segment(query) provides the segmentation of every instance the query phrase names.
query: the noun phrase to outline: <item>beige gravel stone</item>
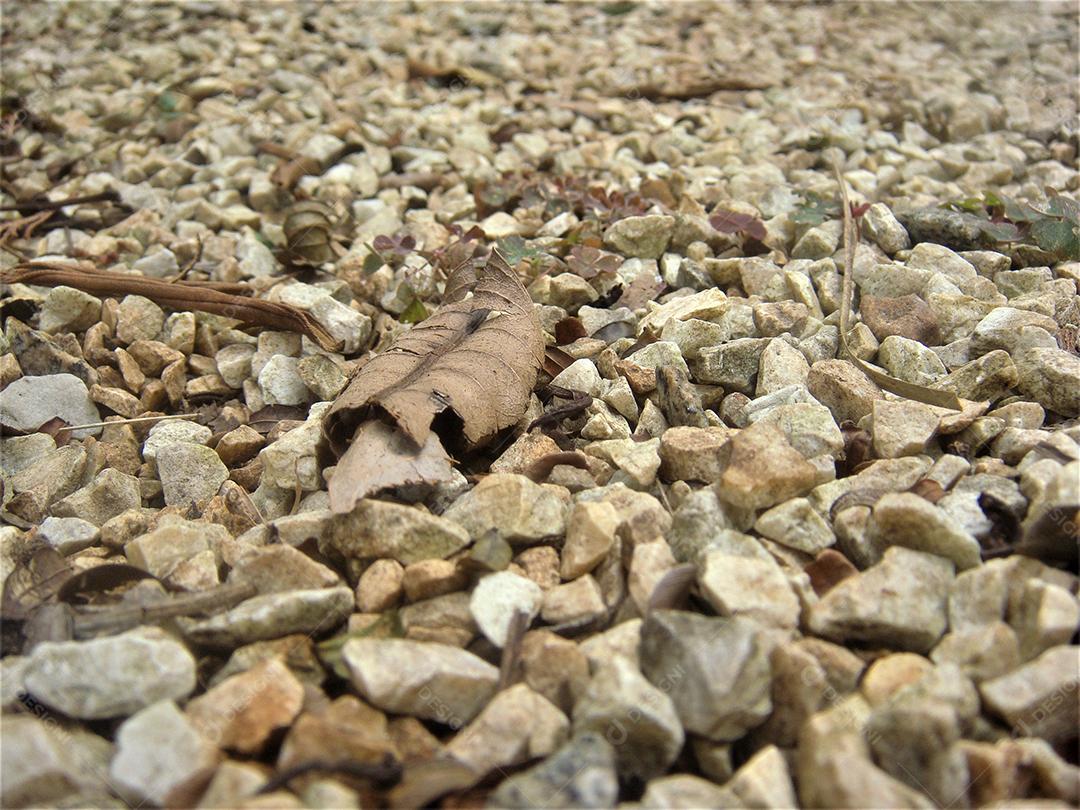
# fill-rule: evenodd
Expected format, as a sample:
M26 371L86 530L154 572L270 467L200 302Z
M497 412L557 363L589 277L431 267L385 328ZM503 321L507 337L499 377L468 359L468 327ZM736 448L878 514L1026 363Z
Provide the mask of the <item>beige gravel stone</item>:
M812 364L807 380L807 386L811 394L831 411L837 424L847 421L857 423L864 416L871 412L874 401L882 397L881 390L865 375L849 362L842 360L823 360Z
M403 593L404 567L394 559L381 559L372 563L361 576L356 587L356 604L358 611L366 613L378 613L393 607L397 604Z
M222 748L245 754L258 754L276 730L288 727L300 712L303 703L304 689L300 682L279 659L271 658L242 673L230 677L189 702L185 709L187 717L202 736Z
M494 693L499 671L481 659L463 650L445 645L397 639L352 639L342 647L342 658L349 669L354 686L367 700L386 711L437 721L455 728L461 727L476 716Z
M599 585L591 575L586 574L572 581L552 588L544 594L540 617L549 624L560 624L568 622L587 622L604 615L607 611Z
M605 557L615 541L615 533L619 523L619 516L614 506L605 502L594 503L584 502L573 505L568 518L566 538L561 554L560 575L565 581L575 579L592 570Z
M717 491L721 498L740 508L757 509L770 506L807 492L817 483L817 470L797 451L792 447L779 429L767 424L756 424L742 430L721 448L721 463L723 471L716 485Z

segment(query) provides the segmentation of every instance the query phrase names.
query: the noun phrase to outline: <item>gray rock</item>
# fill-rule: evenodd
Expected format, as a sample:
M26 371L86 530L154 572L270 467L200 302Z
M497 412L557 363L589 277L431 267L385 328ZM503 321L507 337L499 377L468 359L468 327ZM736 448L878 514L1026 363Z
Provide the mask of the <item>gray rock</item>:
M478 539L491 529L512 544L529 544L544 538L564 534L570 503L569 492L563 488L551 485L538 485L523 475L504 473L487 475L473 488L458 498L443 514L443 518L456 523L467 530L472 538Z
M180 443L188 443L202 445L208 444L212 436L212 432L210 428L189 420L167 420L156 424L151 428L142 448L143 460L150 461L156 460L158 450L168 445Z
M166 578L183 562L210 548L211 544L218 546L231 537L223 525L177 520L176 522L164 523L151 532L142 535L126 544L124 549L125 555L130 563L160 578Z
M1031 554L1049 559L1075 563L1077 559L1076 526L1074 519L1070 519L1080 508L1080 462L1074 461L1060 467L1038 495L1033 500L1023 524L1025 543Z
M1002 350L994 350L961 366L933 384L933 388L952 392L962 399L996 401L1005 395L1019 380L1018 369L1010 355Z
M808 719L800 732L796 755L799 799L803 807L888 807L933 808L933 802L920 791L914 790L876 766L871 757L870 747L864 735L871 709L863 697L856 694L836 702Z
M933 351L917 341L897 335L892 335L885 338L880 345L877 356L877 362L893 376L905 381L921 385L928 385L946 376L948 372L940 357Z
M299 373L298 358L275 354L267 361L258 373L258 384L267 405L301 405L309 401L310 392Z
M708 347L717 346L732 338L730 330L721 325L696 318L687 319L669 319L661 331L661 340L677 344L684 359L692 361L698 359L701 350Z
M332 569L312 559L295 547L276 544L248 550L234 561L229 576L230 582L247 581L256 586L260 594L328 588L342 584L340 578Z
M739 798L726 786L722 787L704 778L689 774L675 774L661 777L649 781L639 803L639 807L651 810L696 810L700 808L735 808L743 806Z
M61 337L53 337L42 331L30 329L19 321L9 317L6 324L6 344L26 377L53 377L60 374L74 375L89 386L98 383L98 373L82 357L77 345L73 345ZM76 394L70 392L68 397L74 397L74 401L78 400ZM37 422L27 429L37 429ZM10 385L5 391L5 399L10 389ZM42 400L47 402L47 396L41 395ZM35 411L30 417L36 417L39 412ZM84 422L73 422L70 424L81 424ZM47 418L56 414L47 414Z
M607 614L608 610L602 590L593 576L587 574L567 583L551 587L544 594L541 612L542 619L550 624L574 623L578 622L587 623L597 620ZM635 590L635 576L647 577L636 569L634 565L640 561L640 549L647 549L661 545L662 541L655 543L636 545L628 582L633 597L639 595ZM661 576L664 570L654 567L653 572L656 577ZM641 599L635 599L635 604L640 604Z
M132 263L132 268L147 276L158 278L164 278L175 274L181 269L173 251L163 247L148 253Z
M392 558L405 565L428 559L443 559L469 545L471 541L468 532L455 522L431 514L415 507L371 499L363 499L351 513L331 518L327 515L328 527L320 532L319 544L321 549L332 549L349 559Z
M1009 623L1016 631L1019 638L1021 659L1026 661L1052 647L1068 643L1075 633L1080 622L1080 605L1072 593L1065 587L1033 578L1027 580L1019 590L1014 589L1010 596Z
M670 696L684 728L689 732L720 741L736 740L765 719L771 710L769 650L756 623L743 618L711 618L683 611L658 610L650 613L642 625L639 656L642 672L654 686Z
M594 674L585 693L576 703L573 712L573 733L596 732L614 744L618 770L621 776L647 780L666 771L681 750L684 740L684 732L670 695L652 684L626 658L616 657L600 666Z
M352 639L342 647L342 659L348 668L354 686L366 700L386 711L437 721L457 730L478 715L495 692L499 670L463 649L442 644L419 642L401 639Z
M318 589L290 591L256 596L223 613L218 614L207 619L183 622L184 634L195 643L217 648L231 649L251 642L282 637L293 633L326 634L342 623L354 607L354 593L348 586Z
M902 264L878 264L875 268L857 281L861 294L868 296L894 298L920 294L924 289L932 274L929 270L912 267Z
M196 687L195 660L185 646L163 631L148 627L128 631L119 635L82 641L44 642L35 647L30 655L24 677L25 688L44 704L71 717L83 719L99 719L130 715L160 700L183 699Z
M93 481L53 505L50 511L52 515L59 517L78 517L100 527L108 520L127 510L141 506L141 498L139 480L133 476L121 472L112 468L107 468L98 473Z
M804 386L808 377L810 366L801 352L785 340L777 338L770 341L760 355L755 395L760 397L794 385Z
M46 451L35 461L10 477L9 482L11 491L15 493L33 493L39 499L42 506L47 506L72 494L82 481L87 457L86 451L80 446L68 445Z
M105 795L109 792L105 775L113 746L101 737L72 725L60 724L52 717L42 719L26 714L6 714L4 718L4 754L0 767L0 801L6 807L58 806L65 798L77 795Z
M36 463L45 455L57 449L55 441L52 436L44 433L32 433L25 436L16 436L5 439L0 439L0 473L4 476L12 476Z
M95 544L100 537L100 529L88 521L78 518L47 517L38 529L38 536L51 546L65 556L87 548Z
M1046 409L1068 417L1080 416L1080 387L1077 383L1080 378L1080 357L1059 348L1038 347L1025 349L1014 356L1017 375L1016 386L1024 397L1033 399Z
M139 340L155 340L161 332L165 319L164 311L150 299L137 295L128 295L120 302L116 326L116 338L126 345Z
M658 259L662 256L670 241L675 225L674 218L666 215L629 216L612 224L604 233L604 244L628 256L646 259Z
M782 752L776 746L770 745L758 751L735 773L725 788L732 790L742 806L761 808L792 808L798 806L793 783L787 760Z
M611 743L600 733L585 732L576 735L557 751L529 770L516 774L503 781L489 797L488 806L494 808L550 808L556 810L567 807L600 809L615 807L618 795L618 783L615 770L615 753Z
M527 578L505 570L485 577L474 587L470 600L470 610L481 632L496 646L501 648L505 645L511 622L516 612L524 613L526 629L539 613L545 596L539 585Z
M971 336L971 351L980 355L996 349L1004 349L1012 354L1021 348L1038 347L1058 348L1055 337L1058 327L1054 319L1036 312L1002 306L996 308L978 322Z
M741 430L719 449L722 474L716 486L722 499L741 509L752 510L772 506L789 498L805 494L818 483L818 470L790 445L781 430L769 424L759 422Z
M794 498L772 508L760 515L754 525L754 529L761 535L791 548L813 555L835 543L836 539L831 528L806 498Z
M669 366L676 368L689 375L689 369L677 344L663 340L652 343L628 356L627 361L648 369L656 369Z
M218 749L198 732L192 723L171 700L163 700L144 709L124 722L116 732L117 750L109 769L109 782L116 792L132 803L150 803L160 806L189 806L196 802L216 770L220 756Z
M718 536L717 548L706 547L698 562L698 582L704 597L721 616L742 616L753 619L766 626L791 629L798 625L801 609L800 602L787 577L774 558L754 538L729 531Z
M318 444L321 438L322 417L331 403L317 403L311 407L307 418L303 424L286 433L261 451L259 457L263 465L263 471L259 483L292 492L298 484L304 492L325 488L320 465L316 457Z
M370 317L340 302L328 294L317 299L308 309L313 318L323 326L331 336L341 344L341 351L347 354L358 353L367 343L372 331L372 321Z
M955 564L958 570L965 570L981 564L981 548L977 540L953 520L947 513L925 499L913 493L886 493L874 505L870 522L867 527L868 535L886 545L898 545L947 558Z
M816 635L839 641L864 641L917 652L929 652L946 628L946 603L949 587L954 578L952 562L938 556L894 546L886 550L880 563L857 575L843 580L824 595L819 602L808 609L806 628Z
M992 712L1001 717L1021 736L1043 738L1052 743L1063 742L1076 736L1075 719L1079 710L1077 680L1080 669L1080 646L1059 646L1048 650L1034 660L1007 674L982 683L979 688L984 703Z
M1021 663L1019 644L1016 634L1011 627L1003 622L998 621L964 630L949 632L940 640L931 653L931 659L938 664L950 663L956 665L968 678L977 683L1003 675L1019 667Z
M101 418L96 406L91 399L86 385L80 378L68 373L57 373L46 376L24 376L10 383L3 391L3 395L0 399L0 423L3 427L26 432L34 431L47 421L58 417L69 425L98 423ZM89 428L72 432L74 439L100 435L102 428Z
M522 682L497 693L474 720L457 734L446 746L446 752L477 774L487 774L494 770L512 766L550 754L565 743L570 723L566 715L545 698Z
M814 260L830 257L837 249L842 229L842 222L838 220L831 220L819 226L809 228L796 243L792 250L791 258Z
M940 417L930 406L910 400L880 400L873 401L872 416L872 444L875 455L881 458L893 458L922 454L938 429Z
M348 378L334 361L323 355L314 355L301 359L297 365L297 371L300 377L311 392L321 401L332 401L344 388L348 382Z
M619 512L609 503L595 503L583 502L574 505L568 517L566 539L561 552L560 574L564 580L571 580L583 575L594 569L606 556L615 542L615 533L619 524Z
M585 448L585 454L603 459L617 468L619 472L612 480L616 482L622 482L635 489L647 490L655 481L661 462L659 454L660 439L651 439L644 441L636 441L629 438L593 442Z
M750 424L762 423L774 425L781 430L790 445L808 459L826 455L839 459L844 449L844 439L829 409L816 402L792 402L788 404L780 404L767 409L760 408L766 398L760 398L747 405L746 416Z
M812 396L830 410L837 424L847 421L858 422L861 418L871 412L874 400L882 397L881 389L849 361L842 360L825 360L814 363L811 367L807 380L807 387Z
M864 215L862 222L867 236L876 243L886 253L891 255L910 247L910 238L906 229L896 218L888 207L882 203L873 203Z
M956 284L972 281L977 277L977 273L973 265L942 244L927 241L916 244L910 253L906 261L907 266L919 269L923 269L936 273L940 273Z
M239 389L251 375L251 359L255 352L255 347L242 343L235 343L221 348L215 356L215 363L219 374L228 386Z
M866 729L876 760L886 772L913 788L926 792L940 807L950 804L956 796L963 795L970 782L967 760L953 745L960 739L962 731L957 712L947 702L910 696L910 690L903 689L883 705L876 708L869 719Z
M41 330L49 333L70 332L78 332L87 329L99 320L101 312L101 303L98 298L70 287L59 286L50 290L46 296L41 309L39 324Z
M699 352L698 360L692 362L694 379L698 382L725 386L725 390L733 390L750 395L754 393L761 356L770 339L764 338L740 338L715 346L703 347Z
M155 455L166 506L180 506L203 503L213 497L229 475L228 470L214 450L202 445L190 443L173 443L160 448Z
M973 250L996 247L996 241L985 232L985 221L971 214L943 209L935 205L916 209L900 216L899 219L909 233L912 240L919 242L934 242L951 247L955 250Z

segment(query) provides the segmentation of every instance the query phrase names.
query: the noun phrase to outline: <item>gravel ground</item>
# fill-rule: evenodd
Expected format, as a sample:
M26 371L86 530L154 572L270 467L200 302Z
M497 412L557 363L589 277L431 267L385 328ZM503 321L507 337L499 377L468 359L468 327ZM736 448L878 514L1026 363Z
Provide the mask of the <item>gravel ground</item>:
M1 804L11 807L785 807L1076 806L1080 798L1077 758L1080 405L1076 8L1072 3L143 4L7 3L2 43L3 333L0 337L3 619ZM499 247L531 295L550 352L525 414L489 448L461 455L453 480L386 492L341 515L329 509L321 417L358 368L441 304L444 259L457 245ZM253 325L195 308L211 295L190 281L288 306L309 326ZM835 165L843 175L860 241L847 268ZM840 340L844 269L855 285L851 331ZM64 283L19 276L33 259Z

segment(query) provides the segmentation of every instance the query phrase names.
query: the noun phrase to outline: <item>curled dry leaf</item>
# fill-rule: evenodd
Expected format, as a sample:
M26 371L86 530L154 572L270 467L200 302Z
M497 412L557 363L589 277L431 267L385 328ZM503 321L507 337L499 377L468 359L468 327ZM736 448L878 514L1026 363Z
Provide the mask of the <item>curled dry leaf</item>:
M459 266L446 282L445 304L423 322L397 338L390 348L364 365L324 417L323 429L326 449L340 461L329 485L331 505L336 512L349 512L358 500L377 490L408 483L433 482L449 476L449 456L444 447L478 447L522 418L544 356L543 336L530 299L521 282L496 250L479 271L470 261Z
M332 248L333 211L324 203L313 200L307 200L294 205L288 210L283 226L283 232L286 238L285 257L290 264L300 266L316 266L332 260L335 254Z

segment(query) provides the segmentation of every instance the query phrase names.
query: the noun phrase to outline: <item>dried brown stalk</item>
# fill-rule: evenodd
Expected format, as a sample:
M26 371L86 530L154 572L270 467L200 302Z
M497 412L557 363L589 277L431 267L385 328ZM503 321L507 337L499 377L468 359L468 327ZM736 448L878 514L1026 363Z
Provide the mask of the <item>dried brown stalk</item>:
M845 263L842 279L840 326L840 337L841 354L881 388L908 399L939 407L962 411L963 405L957 396L951 392L929 388L892 377L879 369L864 362L854 355L847 342L853 293L853 267L858 239L846 184L838 164L834 162L833 171L840 191L843 216L843 244Z
M305 334L326 351L340 351L340 343L306 312L290 305L242 296L222 291L217 283L173 282L101 270L86 264L75 265L51 262L31 261L0 271L0 282L11 284L20 283L44 286L69 286L100 297L133 294L141 295L161 305L180 311L196 310L215 314L252 324ZM243 285L228 285L235 289Z
M250 582L242 581L222 585L207 591L178 595L150 605L127 605L111 606L94 611L84 610L76 613L74 620L74 634L76 638L90 638L103 633L115 633L144 624L152 624L174 617L218 612L227 609L257 594L257 588Z

